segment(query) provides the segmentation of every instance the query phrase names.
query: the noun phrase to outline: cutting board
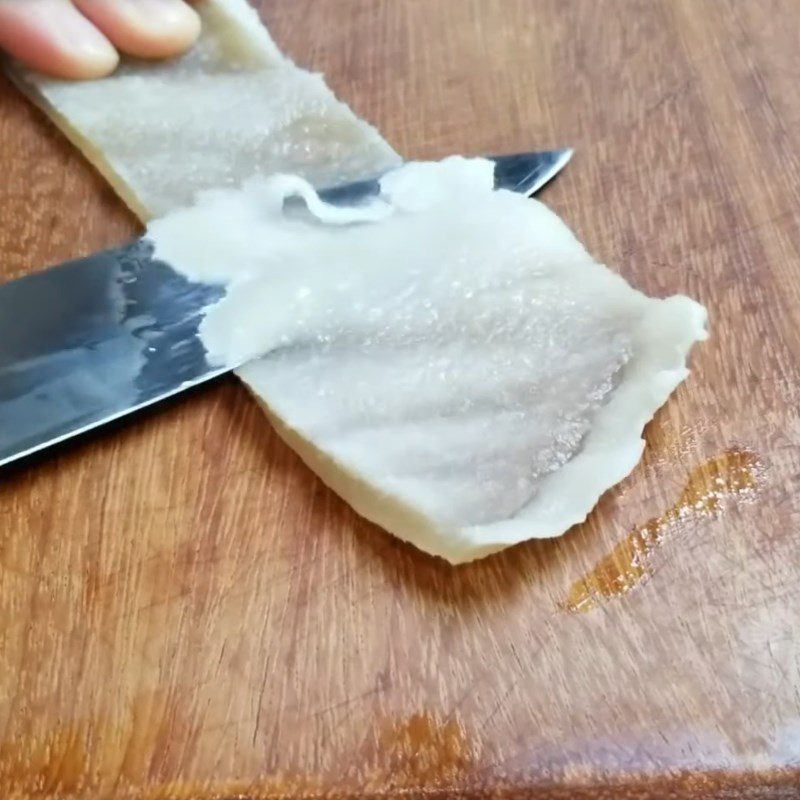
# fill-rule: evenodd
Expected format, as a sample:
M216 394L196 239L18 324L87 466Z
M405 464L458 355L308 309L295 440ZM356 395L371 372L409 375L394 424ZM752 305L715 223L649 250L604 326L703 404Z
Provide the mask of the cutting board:
M297 62L325 73L334 89L408 157L575 146L575 160L543 196L596 255L650 295L686 292L710 308L712 339L694 352L692 376L648 427L646 456L631 476L604 497L587 521L559 540L531 542L473 565L455 568L413 550L356 516L281 443L243 387L231 378L0 476L0 795L5 798L193 798L526 796L533 798L800 798L800 414L800 60L797 0L272 0L260 8L277 41ZM4 83L0 87L0 269L3 279L123 241L138 230L135 221L97 175L36 110Z

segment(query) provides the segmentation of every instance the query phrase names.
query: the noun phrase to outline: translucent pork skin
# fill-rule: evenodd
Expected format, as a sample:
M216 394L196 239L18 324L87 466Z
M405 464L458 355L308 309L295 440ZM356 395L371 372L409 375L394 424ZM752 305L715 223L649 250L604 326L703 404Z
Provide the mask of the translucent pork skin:
M468 560L532 536L555 536L586 516L604 490L632 469L642 452L641 427L686 374L685 359L692 342L704 335L705 310L686 297L654 300L632 289L621 277L593 261L564 224L542 204L493 187L493 164L479 159L452 158L439 163L407 164L382 179L382 197L370 206L344 209L325 206L305 181L283 176L247 182L242 189L204 192L193 207L173 212L148 227L158 255L195 279L226 282L227 296L208 312L200 333L210 355L224 365L264 356L243 369L280 430L308 463L360 513L423 549L454 561ZM306 200L307 213L286 212L285 198L299 194Z
M399 157L371 126L360 120L331 94L321 77L302 71L282 56L246 0L206 0L198 5L205 31L196 49L182 59L162 64L127 64L109 79L73 85L17 71L17 80L101 171L143 221L188 205L199 189L240 186L242 179L282 172L303 176L319 187L375 174L399 163ZM692 343L704 337L705 311L685 297L654 302L626 287L631 304L653 304L602 370L592 389L596 397L565 428L560 447L539 449L529 463L516 461L514 485L481 466L506 462L501 449L491 458L472 455L454 471L462 477L445 508L430 491L430 477L411 481L398 467L397 452L406 463L406 445L427 454L426 470L442 451L441 427L424 434L425 425L399 426L363 447L340 435L344 408L332 399L327 413L333 424L326 434L304 411L324 412L325 404L297 403L297 388L312 377L326 375L325 349L299 349L299 360L264 358L238 370L284 437L314 470L361 514L421 548L455 562L468 561L527 538L558 535L585 517L603 491L627 475L641 456L643 426L686 374L685 360ZM529 205L539 221L583 267L598 269L560 220L536 204ZM383 371L362 392L363 399L383 397L377 388L391 385ZM362 375L369 372L370 349L355 349ZM438 462L439 490L451 470ZM419 363L407 366L407 375L418 374ZM509 339L513 350L524 356L525 350ZM204 111L203 125L197 125L198 108ZM477 430L477 446L488 439ZM587 408L594 408L588 428Z

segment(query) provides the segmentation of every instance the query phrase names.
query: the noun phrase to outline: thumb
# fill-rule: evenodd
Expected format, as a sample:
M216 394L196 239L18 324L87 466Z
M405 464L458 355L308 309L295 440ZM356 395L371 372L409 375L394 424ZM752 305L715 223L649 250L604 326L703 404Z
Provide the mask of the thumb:
M118 62L118 54L108 39L67 0L0 0L0 48L29 67L54 76L70 79L85 79L101 77L113 71Z

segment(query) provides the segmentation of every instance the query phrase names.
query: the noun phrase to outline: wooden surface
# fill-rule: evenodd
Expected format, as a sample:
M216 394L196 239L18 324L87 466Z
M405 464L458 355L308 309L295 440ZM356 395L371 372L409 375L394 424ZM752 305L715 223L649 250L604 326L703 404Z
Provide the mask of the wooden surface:
M276 40L300 63L325 72L335 90L409 156L511 151L571 143L578 151L573 163L544 196L596 254L650 294L685 291L710 307L713 338L695 351L693 375L647 429L648 450L641 466L565 539L527 544L475 565L455 569L418 553L356 517L278 440L245 390L231 379L0 478L0 795L5 798L211 798L343 795L593 797L800 798L800 414L800 94L799 3L791 0L274 0L260 4ZM137 229L131 215L38 112L2 83L0 90L0 274L6 278L123 240Z

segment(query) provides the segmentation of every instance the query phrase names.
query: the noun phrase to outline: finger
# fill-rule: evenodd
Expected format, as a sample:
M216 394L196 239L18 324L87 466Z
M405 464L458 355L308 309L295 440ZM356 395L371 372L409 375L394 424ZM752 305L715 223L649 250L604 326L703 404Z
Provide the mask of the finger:
M85 79L101 77L113 71L118 62L118 54L108 39L67 0L0 0L0 47L30 67L53 76L71 79Z
M176 55L188 49L198 38L200 31L200 19L196 12L182 0L74 0L75 4L122 52L143 58L164 58Z

